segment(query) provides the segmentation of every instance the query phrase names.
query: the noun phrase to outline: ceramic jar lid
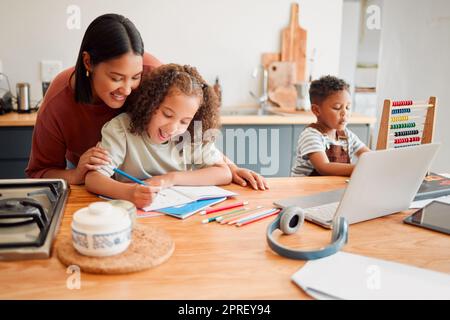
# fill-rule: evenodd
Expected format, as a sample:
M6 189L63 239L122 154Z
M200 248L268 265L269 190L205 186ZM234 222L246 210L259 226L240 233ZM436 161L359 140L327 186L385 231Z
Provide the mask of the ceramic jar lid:
M74 214L73 221L73 228L79 230L83 230L97 232L111 232L124 229L131 225L131 221L128 212L124 209L117 206L114 206L107 202L94 202L87 207L79 210Z
M137 209L135 205L131 202L126 200L111 200L107 202L111 204L111 205L125 209L128 213L134 228L135 222L136 224Z

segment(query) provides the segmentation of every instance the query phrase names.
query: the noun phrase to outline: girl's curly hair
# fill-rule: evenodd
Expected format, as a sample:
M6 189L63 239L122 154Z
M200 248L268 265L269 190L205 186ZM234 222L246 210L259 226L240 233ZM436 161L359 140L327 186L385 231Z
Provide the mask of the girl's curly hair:
M134 134L141 134L146 130L151 118L167 95L175 93L181 93L190 96L196 96L200 97L200 105L187 130L194 138L194 125L195 121L201 121L203 133L210 129L214 129L219 127L219 100L213 88L209 86L194 67L187 65L167 64L159 67L153 70L148 74L144 76L138 89L133 92L127 100L126 107L126 111L130 117L131 121L129 131Z

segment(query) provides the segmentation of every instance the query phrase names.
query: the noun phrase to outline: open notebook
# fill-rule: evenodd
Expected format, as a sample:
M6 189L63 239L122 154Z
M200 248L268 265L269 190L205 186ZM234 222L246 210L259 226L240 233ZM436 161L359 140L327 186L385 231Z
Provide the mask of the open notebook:
M199 200L182 205L159 209L156 211L158 212L175 217L180 219L184 219L204 209L221 202L226 200L226 197L222 197L220 198L216 198Z
M175 186L170 188L164 189L158 193L158 195L150 206L143 208L144 211L156 211L171 207L175 207L202 200L221 198L224 198L237 195L236 193L214 186Z

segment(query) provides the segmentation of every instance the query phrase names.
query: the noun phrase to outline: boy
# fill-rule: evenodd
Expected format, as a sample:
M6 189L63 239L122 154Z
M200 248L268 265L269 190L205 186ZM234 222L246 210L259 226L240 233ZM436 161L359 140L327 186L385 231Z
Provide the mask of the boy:
M349 91L349 86L344 80L331 76L325 76L311 83L309 92L312 111L317 118L317 122L310 125L299 135L297 151L296 162L292 170L292 176L316 176L320 175L343 176L350 176L355 165L351 164L351 159L355 154L358 158L364 152L371 151L360 140L357 136L346 127L350 115L351 99Z

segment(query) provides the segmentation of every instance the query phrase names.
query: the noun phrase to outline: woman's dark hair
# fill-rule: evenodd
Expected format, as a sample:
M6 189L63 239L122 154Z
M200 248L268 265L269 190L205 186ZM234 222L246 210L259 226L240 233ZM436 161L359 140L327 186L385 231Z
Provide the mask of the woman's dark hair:
M142 56L144 52L144 46L140 34L132 22L128 19L121 15L115 14L107 14L97 17L88 27L83 37L75 68L75 101L78 103L83 103L87 104L92 103L92 90L89 77L86 74L86 69L83 62L83 52L89 53L90 57L90 63L94 66L100 63L120 56L129 52Z
M126 103L126 111L129 115L131 120L130 125L130 132L137 134L141 134L146 130L152 116L156 111L166 96L173 93L180 93L189 96L195 96L200 97L200 105L187 130L194 138L194 125L195 121L201 121L202 125L202 131L205 132L210 129L214 129L219 127L219 100L213 88L207 84L195 68L187 65L167 64L159 67L144 76L138 89L132 92ZM205 136L204 141L208 140Z
M327 75L320 78L311 82L309 91L310 99L311 104L319 105L331 95L339 91L345 90L349 92L349 85L344 80L331 75Z

